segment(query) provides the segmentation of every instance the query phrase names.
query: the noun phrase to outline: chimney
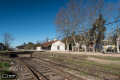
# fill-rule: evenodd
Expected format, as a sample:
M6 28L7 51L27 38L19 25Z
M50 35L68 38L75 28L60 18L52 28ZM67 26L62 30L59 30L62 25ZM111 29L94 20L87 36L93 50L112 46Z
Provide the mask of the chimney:
M50 40L49 38L48 42L52 41Z
M54 41L56 41L56 38L54 38Z

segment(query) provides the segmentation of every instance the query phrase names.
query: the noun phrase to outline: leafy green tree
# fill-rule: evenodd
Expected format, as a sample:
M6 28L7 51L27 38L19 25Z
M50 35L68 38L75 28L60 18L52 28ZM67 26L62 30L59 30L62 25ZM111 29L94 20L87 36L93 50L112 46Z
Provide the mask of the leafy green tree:
M23 45L25 46L26 44L24 41Z
M94 40L97 46L97 47L96 51L97 49L98 51L99 45L101 42L105 37L105 33L104 32L106 31L106 27L104 25L106 22L106 20L104 20L102 14L100 14L99 17L95 22L96 23L93 23L91 31L90 29L91 36L92 37L90 37L92 41ZM94 45L95 45L95 44L94 43Z
M31 42L29 42L26 46L25 44L25 49L34 49L34 44Z
M20 49L24 49L25 45L26 45L25 42L23 44L16 47L16 48Z
M38 43L33 45L35 46L34 47L40 46L42 44Z
M15 47L19 49L24 49L24 45L20 45L20 46Z
M4 44L0 42L0 45L3 46L4 46Z

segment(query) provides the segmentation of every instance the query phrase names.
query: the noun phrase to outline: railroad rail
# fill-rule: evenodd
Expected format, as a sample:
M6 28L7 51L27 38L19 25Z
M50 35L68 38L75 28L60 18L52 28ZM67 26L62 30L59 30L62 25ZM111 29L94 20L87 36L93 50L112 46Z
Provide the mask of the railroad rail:
M104 75L103 77L102 77L99 75L93 73L103 73L107 74L107 76L113 75L118 77L119 78L120 78L120 74L117 74L113 73L100 70L98 70L94 68L93 69L86 67L81 66L77 66L77 65L74 67L69 66L63 63L60 63L56 62L58 63L55 62L42 59L40 59L41 61L39 62L43 61L42 62L44 61L52 64L57 67L58 66L59 68L59 66L67 68L78 71L84 72L90 75L100 78L103 78L104 76L104 80L105 79ZM89 71L91 72L86 72L85 70ZM116 70L117 70L117 69L116 68ZM119 79L118 78L118 80L119 80Z
M41 80L38 78L43 78L43 80L47 80L45 77L40 74L34 69L27 64L21 59L23 58L18 58L18 59L23 65L30 73L32 76L34 80Z
M78 60L80 60L79 63L87 64L91 64L89 63L85 63L81 61L84 61L84 59L74 57L70 57L70 58L67 59ZM119 68L115 68L106 66L96 64L92 64L93 66L97 66L107 68L118 70L120 70ZM59 56L57 57L61 57L68 58L66 56ZM55 56L55 55L54 54L54 56ZM92 60L92 62L93 62L93 61Z
M39 63L38 61L32 60L29 58L18 58L20 62L25 66L23 67L27 67L25 68L30 72L34 79L35 80L83 80L83 79L70 74L71 73L69 73L56 69L55 68L41 62Z

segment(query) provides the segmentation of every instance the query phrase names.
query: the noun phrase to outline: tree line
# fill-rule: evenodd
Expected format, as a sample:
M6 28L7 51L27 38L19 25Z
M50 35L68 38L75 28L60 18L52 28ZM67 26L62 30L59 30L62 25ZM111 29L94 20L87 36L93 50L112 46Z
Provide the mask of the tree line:
M91 44L92 46L93 44L93 52L98 51L99 47L99 43L100 45L104 39L112 39L118 40L116 43L117 48L118 50L119 40L120 35L119 32L119 28L120 22L118 22L116 21L120 19L120 7L119 5L120 1L112 2L112 1L108 3L103 0L70 0L69 3L67 3L65 7L61 7L55 17L54 21L53 21L56 27L56 30L59 35L64 35L63 38L63 40L67 46L67 50L69 51L69 45L71 44L72 48L73 46L77 46L79 52L79 47L82 45L86 46L85 47L85 51L87 51L87 45ZM108 25L107 23L113 22L114 20L114 23ZM94 47L97 45L97 48ZM111 29L112 28L114 29Z
M33 50L38 46L42 43L38 42L35 44L31 42L27 42L29 43L27 44L24 42L23 44L16 47L16 48L21 49L28 49Z
M26 44L25 42L22 44L18 46L16 46L16 48L21 49L22 49L35 50L37 46L39 46L44 43L47 42L48 42L49 38L47 36L45 40L37 40L37 42L36 43L30 42L29 42Z
M3 35L3 39L1 43L0 41L0 47L1 45L4 49L2 50L13 50L13 47L11 47L12 42L16 39L12 36L14 35L10 33L4 33ZM22 44L18 46L16 46L16 48L21 49L29 49L33 50L34 49L38 46L40 46L40 44L42 44L49 41L47 40L49 39L47 36L45 40L44 40L39 41L38 39L36 43L30 42L29 42L26 44L25 42Z

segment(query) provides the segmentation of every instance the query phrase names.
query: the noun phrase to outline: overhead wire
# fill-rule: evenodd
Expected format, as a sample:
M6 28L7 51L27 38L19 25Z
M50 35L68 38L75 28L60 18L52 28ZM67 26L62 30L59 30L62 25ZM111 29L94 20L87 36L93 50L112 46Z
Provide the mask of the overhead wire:
M64 34L60 36L53 38L49 39L52 40L56 38L57 39L63 36L69 35L67 34L69 33L65 34ZM116 20L118 21L111 22L103 25L107 25L112 24L116 22L119 22L120 20ZM84 30L80 31L77 32L80 32L86 31L91 29L93 28L91 28L89 29ZM57 46L53 44L54 47L59 48ZM107 34L109 34L108 32ZM61 51L61 50L60 49L60 51Z
M103 25L107 25L112 24L116 22L119 22L120 20L116 20L118 21L111 22ZM60 36L54 38L56 38L57 39L64 36L68 35L68 33L66 34L64 34ZM93 29L91 28L88 29L79 31L76 32L81 32ZM53 38L49 39L51 40L55 39ZM108 32L107 34L109 34ZM115 31L115 30L114 29L114 31Z

